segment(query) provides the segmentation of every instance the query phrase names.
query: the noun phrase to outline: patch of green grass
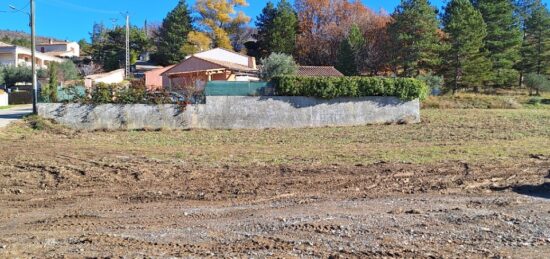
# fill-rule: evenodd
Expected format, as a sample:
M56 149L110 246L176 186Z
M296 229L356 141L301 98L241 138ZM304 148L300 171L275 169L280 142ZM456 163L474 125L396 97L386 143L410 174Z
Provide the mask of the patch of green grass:
M13 145L34 145L40 147L56 148L56 152L71 155L82 153L94 159L116 155L144 157L166 160L178 160L202 166L218 166L227 164L244 166L249 165L272 165L289 164L320 165L343 164L367 164L379 161L394 162L429 163L437 163L449 161L466 161L482 163L486 161L512 162L523 159L528 159L530 154L539 154L550 155L550 109L522 109L508 110L468 109L447 110L429 109L421 111L423 122L419 124L397 125L376 125L352 127L335 127L300 129L238 130L207 130L171 131L87 132L68 135L61 131L41 130L25 130L29 124L17 124L0 133L0 142L8 149Z
M9 109L15 107L13 105L9 105L7 106L0 106L0 110L4 110Z
M522 108L541 109L550 109L550 104L545 100L550 100L550 94L545 94L539 97L531 97L526 94L494 95L467 93L460 93L455 95L431 96L422 102L422 108L439 109L518 109Z

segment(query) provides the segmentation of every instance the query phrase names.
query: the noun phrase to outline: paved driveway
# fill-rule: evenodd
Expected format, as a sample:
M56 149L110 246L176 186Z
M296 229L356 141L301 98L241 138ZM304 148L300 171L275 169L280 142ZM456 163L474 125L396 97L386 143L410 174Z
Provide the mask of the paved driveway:
M8 109L4 110L0 110L0 128L2 128L14 121L20 120L22 117L28 114L32 113L32 105L21 105L23 106L18 106Z

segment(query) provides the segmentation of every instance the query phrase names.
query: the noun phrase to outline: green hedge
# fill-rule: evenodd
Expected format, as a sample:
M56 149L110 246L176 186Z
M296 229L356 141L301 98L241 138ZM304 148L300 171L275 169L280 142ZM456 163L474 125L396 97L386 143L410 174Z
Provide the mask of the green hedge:
M307 96L328 99L340 97L386 96L394 96L403 100L424 99L427 97L429 90L428 86L423 82L419 80L410 78L392 78L370 77L311 77L289 76L282 76L273 79L276 89L276 94L280 96Z

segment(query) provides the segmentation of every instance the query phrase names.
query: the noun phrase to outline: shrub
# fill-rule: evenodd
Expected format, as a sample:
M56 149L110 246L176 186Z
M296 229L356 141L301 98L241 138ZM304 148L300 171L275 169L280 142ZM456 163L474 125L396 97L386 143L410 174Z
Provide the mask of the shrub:
M527 103L531 105L537 106L535 107L541 106L542 102L542 98L538 97L534 97L530 99L529 99Z
M1 68L3 76L3 80L6 85L10 87L15 85L16 83L25 82L32 82L32 71L30 67L22 66L17 67L15 66L6 66L2 68Z
M116 103L124 104L128 104L145 103L146 101L147 95L145 90L138 88L130 87L125 89L124 89L116 93Z
M99 83L95 85L90 94L91 98L86 97L81 94L75 93L69 93L68 95L73 96L72 102L78 102L96 104L116 103L117 104L167 104L176 103L172 98L168 92L148 92L143 81L141 80L135 80L130 82L130 85L122 84L109 84Z
M98 104L113 103L114 99L114 89L113 85L110 85L102 83L97 83L91 92L91 102L95 104Z
M60 77L62 81L76 80L80 78L80 74L76 66L73 61L69 60L68 60L58 64L59 71Z
M291 55L280 53L273 53L268 57L261 60L262 66L261 70L260 75L262 79L268 81L275 77L280 76L295 75L298 70L298 66Z
M439 94L444 86L444 78L441 76L437 76L430 73L425 75L420 75L416 77L419 80L423 81L429 88L429 93L432 95L439 95Z
M369 77L309 77L287 76L273 78L276 89L276 95L283 96L307 96L328 99L340 97L384 96L394 96L404 100L423 99L427 97L428 93L428 86L420 80L408 78L391 78Z
M525 79L525 83L528 88L537 92L537 94L540 92L550 91L550 82L544 75L534 74L536 73L531 73L526 75Z

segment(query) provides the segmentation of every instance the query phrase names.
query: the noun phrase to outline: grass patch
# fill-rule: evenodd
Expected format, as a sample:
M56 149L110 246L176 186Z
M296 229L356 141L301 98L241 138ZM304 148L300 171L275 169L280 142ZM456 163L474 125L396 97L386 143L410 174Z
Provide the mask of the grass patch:
M550 109L550 95L544 95L540 97L532 97L525 94L494 95L467 93L460 93L455 95L431 96L422 102L422 108L435 109L509 109L532 108L546 108Z
M47 134L60 135L66 135L73 134L74 131L55 122L55 121L51 120L35 115L29 115L24 118L22 123L14 128L22 127L23 129L26 128L36 131L40 131ZM24 130L19 132L25 132Z
M292 164L321 165L344 164L367 164L383 161L389 162L432 163L451 161L467 161L476 162L493 161L512 162L529 158L529 154L543 154L550 157L550 109L482 110L446 110L431 109L422 111L423 123L404 125L378 125L351 127L336 127L301 129L239 130L146 131L116 132L73 132L49 121L30 116L24 122L13 125L0 132L0 143L7 149L17 150L33 146L32 152L48 152L54 147L57 153L72 156L76 154L84 154L83 159L95 159L113 156L127 156L144 157L165 160L175 160L202 166L243 165L271 165Z

